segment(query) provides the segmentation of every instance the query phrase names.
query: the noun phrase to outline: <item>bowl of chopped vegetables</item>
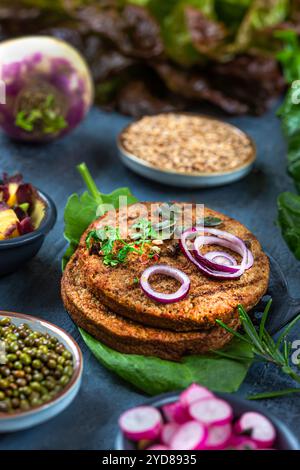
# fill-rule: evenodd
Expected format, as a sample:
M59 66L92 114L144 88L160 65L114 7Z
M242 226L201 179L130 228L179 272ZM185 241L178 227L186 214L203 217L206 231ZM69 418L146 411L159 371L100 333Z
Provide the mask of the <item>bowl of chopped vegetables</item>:
M58 327L46 321L32 316L9 312L0 312L0 432L10 432L23 430L49 420L64 410L74 399L80 389L83 366L82 354L78 345L70 335Z
M1 260L0 267L0 276L14 271L20 267L31 258L36 255L42 245L46 235L53 227L55 223L57 215L56 208L51 198L31 184L24 182L22 176L18 174L13 176L9 176L5 173L0 181L0 256Z
M180 394L176 393L161 395L151 400L144 405L129 409L122 414L119 419L119 431L115 445L116 450L136 450L161 451L184 450L188 451L203 450L300 450L300 444L292 432L279 420L268 413L256 403L245 400L235 395L220 393L215 393L197 384L193 384Z

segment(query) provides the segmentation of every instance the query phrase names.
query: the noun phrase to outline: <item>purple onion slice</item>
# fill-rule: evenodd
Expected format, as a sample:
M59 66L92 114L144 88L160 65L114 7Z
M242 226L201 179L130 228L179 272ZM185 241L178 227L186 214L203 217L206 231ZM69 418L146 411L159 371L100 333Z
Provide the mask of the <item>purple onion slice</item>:
M190 279L185 273L180 270L167 265L161 264L156 264L146 269L143 273L140 280L140 284L142 289L147 296L152 299L164 304L177 302L185 298L189 291L190 287ZM152 288L149 282L150 277L155 274L161 274L172 277L179 281L181 283L181 287L175 292L171 294L167 294L156 291Z
M197 235L200 231L195 227L184 232L181 237L180 244L182 250L186 257L204 274L210 277L221 280L232 279L239 278L249 266L253 264L253 257L243 241L239 238L227 232L216 229L208 228L203 229L201 233L208 233L214 236ZM214 244L224 246L228 248L242 256L242 261L240 265L229 266L224 264L217 263L200 254L200 247L205 244ZM188 246L188 242L191 238L195 239L190 249Z

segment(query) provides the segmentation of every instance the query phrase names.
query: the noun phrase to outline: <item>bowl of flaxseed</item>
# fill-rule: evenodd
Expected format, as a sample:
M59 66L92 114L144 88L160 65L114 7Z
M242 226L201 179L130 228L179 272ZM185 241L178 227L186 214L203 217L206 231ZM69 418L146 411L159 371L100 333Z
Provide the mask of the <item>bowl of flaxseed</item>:
M121 159L126 166L140 175L161 183L184 187L206 187L227 184L238 180L247 175L252 169L256 156L255 144L247 134L238 128L225 122L207 116L184 113L164 113L152 116L145 116L127 126L120 134L118 138L118 148Z

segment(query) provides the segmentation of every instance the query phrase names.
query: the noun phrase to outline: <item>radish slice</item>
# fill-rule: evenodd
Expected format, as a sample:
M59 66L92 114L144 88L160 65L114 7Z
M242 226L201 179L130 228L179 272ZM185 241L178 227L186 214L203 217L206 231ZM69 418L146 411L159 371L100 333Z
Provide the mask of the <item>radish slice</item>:
M162 418L160 412L156 408L148 406L140 406L127 411L122 414L119 420L119 425L125 436L129 439L133 441L148 440L152 440L156 439L159 435L162 427Z
M230 441L232 432L232 428L231 424L227 424L223 426L211 426L208 430L208 435L207 439L205 443L205 449L210 450L221 450L225 449Z
M164 425L161 434L161 439L162 443L166 445L170 445L171 440L179 428L179 424L178 424L174 422L171 422Z
M180 402L181 402L183 406L187 406L187 407L193 403L201 399L206 398L214 397L213 393L208 390L208 389L197 384L191 384L180 396Z
M257 445L253 440L246 436L239 436L233 435L227 448L229 450L257 450Z
M180 426L179 430L176 432L171 441L170 447L174 450L198 450L203 449L207 436L207 431L205 427L200 423L196 421L190 421Z
M170 450L167 446L159 444L155 445L154 445L146 449L146 450L150 451L154 451L158 450L159 451L163 451Z
M231 407L226 401L216 398L205 398L194 403L190 405L189 409L189 413L192 418L206 425L223 425L227 424L231 422L233 417L233 412Z
M179 402L175 402L164 406L162 408L163 413L165 417L168 422L176 422L174 423L182 424L186 422L190 419L187 409Z
M241 417L236 424L236 431L239 433L249 433L252 440L257 444L258 448L268 448L272 446L274 442L276 437L276 433L275 429L273 425L266 417L259 413L255 412L245 412Z

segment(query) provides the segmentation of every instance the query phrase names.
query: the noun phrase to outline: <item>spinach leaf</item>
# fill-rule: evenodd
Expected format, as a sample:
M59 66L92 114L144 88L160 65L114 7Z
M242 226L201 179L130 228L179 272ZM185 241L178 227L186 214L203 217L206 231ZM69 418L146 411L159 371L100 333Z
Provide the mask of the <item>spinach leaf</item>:
M179 363L163 360L159 358L128 354L124 354L111 349L95 339L86 332L80 328L81 334L86 344L100 363L137 388L148 394L153 395L184 388L194 382L201 384L215 391L226 392L232 392L237 391L243 381L252 362L253 355L250 347L241 341L235 339L223 350L227 357L211 354L195 356L187 356ZM246 357L240 361L230 359L230 355Z
M282 234L291 251L292 251L296 258L300 260L300 196L293 194L289 192L286 192L279 195L278 200L278 219L282 232Z
M99 192L85 164L78 165L78 168L87 186L89 191L84 193L80 196L76 194L71 195L68 200L65 208L64 219L65 224L64 237L70 243L63 257L62 266L64 269L68 261L78 246L81 236L86 229L101 213L101 207L104 205L109 204L116 208L119 206L119 198L123 196L127 197L127 203L132 204L138 200L133 196L128 188L120 188L107 195Z

